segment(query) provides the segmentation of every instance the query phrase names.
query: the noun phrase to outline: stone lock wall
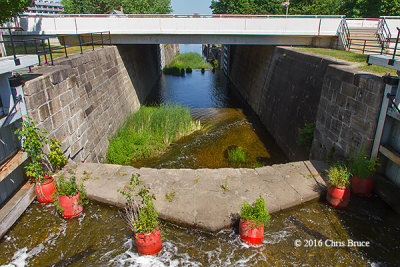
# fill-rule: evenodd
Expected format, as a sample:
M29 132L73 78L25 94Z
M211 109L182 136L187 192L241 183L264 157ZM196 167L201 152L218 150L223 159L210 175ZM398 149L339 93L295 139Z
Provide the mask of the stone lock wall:
M330 65L326 72L322 89L321 98L319 102L311 157L325 160L336 159L340 159L349 155L353 152L363 149L368 153L371 151L374 139L382 101L384 89L384 84L380 76L369 74L362 71L344 66Z
M160 53L161 59L161 69L170 64L171 60L172 61L176 54L180 52L180 45L178 44L162 44L160 45L160 49L161 55Z
M108 148L108 139L113 136L129 114L138 109L158 80L159 74L159 45L120 45L101 48L86 52L82 55L73 55L66 59L57 60L54 66L43 66L27 77L37 77L26 82L23 88L29 116L38 123L39 128L46 128L49 132L49 136L58 138L63 144L64 154L76 161L85 162L103 162Z
M374 138L382 97L384 85L379 76L358 70L350 63L327 56L319 55L293 48L265 46L229 46L229 78L234 88L239 92L260 118L262 122L278 143L290 160L302 160L310 158L310 149L297 144L296 140L299 135L299 130L309 123L315 123L316 127L311 152L311 158L324 160L331 159L338 159L348 156L351 150L357 150L363 147L369 152Z

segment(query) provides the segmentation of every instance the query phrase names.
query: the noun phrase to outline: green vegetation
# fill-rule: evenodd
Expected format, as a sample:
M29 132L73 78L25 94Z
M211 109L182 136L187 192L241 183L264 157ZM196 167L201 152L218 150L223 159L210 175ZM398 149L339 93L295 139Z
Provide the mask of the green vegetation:
M376 158L368 159L365 155L364 151L359 152L361 153L352 153L348 159L349 167L353 175L357 175L360 179L370 178L375 173L377 165L378 166L379 166L378 159Z
M48 157L51 164L53 168L53 171L57 171L62 169L61 168L65 166L67 162L67 159L63 153L63 151L61 149L61 144L58 139L52 138L50 140L50 151Z
M246 201L244 201L243 205L242 205L240 214L241 218L249 222L250 225L253 226L268 225L270 219L270 215L266 209L266 204L264 199L261 196L251 204Z
M223 188L224 192L225 192L229 190L228 179L230 178L227 176L225 180L224 184L221 184L220 186L222 190Z
M172 12L171 4L171 0L63 0L62 3L64 6L64 13L69 14L107 14L114 9L119 11L122 7L125 14L166 14Z
M76 181L76 177L74 176L70 177L68 181L62 176L61 176L57 179L55 179L55 189L52 194L53 198L53 203L60 214L64 213L62 208L58 202L58 196L68 196L68 197L77 195L78 193L80 196L80 200L79 202L83 205L88 203L87 197L86 195L86 191L83 185L84 184L78 184Z
M376 73L389 73L396 74L396 71L391 69L375 65L368 66L367 61L367 55L360 54L348 51L342 50L331 49L321 48L299 48L299 49L308 51L320 54L326 55L345 60L352 62L356 62L362 64L357 68Z
M44 129L39 129L36 122L31 119L26 117L21 126L14 132L18 135L18 139L21 140L22 146L23 151L27 152L27 155L30 161L27 166L25 166L26 173L31 183L44 182L43 177L45 173L43 162L44 153L43 150L43 145L47 143L46 135L47 131Z
M234 163L246 163L250 160L249 159L246 152L240 147L235 146L231 148L228 148L227 152L228 154L228 161Z
M1 0L0 5L0 25L6 22L11 18L16 16L21 13L22 13L31 5L33 1L31 0L7 0Z
M309 149L311 149L313 138L315 127L316 126L315 123L308 123L301 129L299 129L299 134L296 140L296 143L301 146L303 146Z
M178 139L195 131L201 129L200 122L192 119L189 109L180 105L174 104L164 104L158 107L153 107L143 106L134 114L130 116L124 126L118 132L117 136L111 140L109 146L107 154L107 163L126 165L133 161L136 161L164 151L170 144Z
M345 165L341 164L336 164L332 166L331 166L327 172L328 176L328 183L333 186L338 187L345 187L349 186L351 173L350 171Z
M192 53L189 53L177 54L168 66L164 67L163 72L166 74L179 76L182 75L182 70L189 69L202 69L200 68L210 69L212 68L211 64L208 63L204 61L204 60L200 54L191 52Z
M129 184L122 189L124 190L118 190L126 199L127 201L125 209L124 218L126 222L130 228L136 235L139 233L146 234L150 233L154 230L159 227L160 223L158 219L158 212L155 207L153 201L155 198L154 194L150 194L150 189L144 185L138 173L136 176L133 173ZM136 193L134 193L137 186L141 186L141 189ZM137 197L141 198L139 202L135 201Z
M170 193L166 193L165 196L165 198L169 201L167 202L172 202L175 195L175 192L168 192Z
M290 0L289 15L345 15L348 17L356 17L377 18L380 16L391 16L400 15L400 0L350 0L346 1L340 0ZM285 14L287 8L281 6L282 1L278 0L213 0L210 7L213 11L213 14Z

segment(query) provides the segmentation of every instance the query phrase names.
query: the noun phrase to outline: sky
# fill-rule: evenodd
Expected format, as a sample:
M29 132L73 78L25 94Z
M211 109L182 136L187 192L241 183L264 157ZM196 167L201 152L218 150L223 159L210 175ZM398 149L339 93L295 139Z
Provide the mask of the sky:
M201 15L206 15L211 14L211 10L209 7L211 3L211 0L171 0L171 2L173 10L172 14L189 15L196 13L200 14Z

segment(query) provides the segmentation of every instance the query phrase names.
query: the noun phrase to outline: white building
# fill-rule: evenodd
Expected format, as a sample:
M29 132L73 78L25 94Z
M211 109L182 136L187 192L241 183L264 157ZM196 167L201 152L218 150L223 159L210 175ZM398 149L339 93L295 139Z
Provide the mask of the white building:
M56 14L60 13L64 11L63 6L59 1L51 0L35 0L33 6L27 8L29 9L23 14Z

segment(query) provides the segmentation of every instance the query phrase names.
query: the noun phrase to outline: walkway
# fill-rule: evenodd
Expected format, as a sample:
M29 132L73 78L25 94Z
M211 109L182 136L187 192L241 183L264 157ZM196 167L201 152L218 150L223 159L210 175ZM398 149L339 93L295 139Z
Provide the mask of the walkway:
M125 200L117 191L129 183L132 173L139 173L145 184L151 187L151 191L155 194L156 198L155 204L160 213L162 219L171 220L175 222L207 229L211 231L216 231L230 226L237 217L240 207L244 200L253 201L261 195L265 198L270 213L289 208L320 197L325 192L325 183L319 174L328 167L323 163L315 161L304 161L270 166L254 169L156 169L144 168L138 169L128 166L88 163L69 163L60 174L69 177L73 175L83 180L89 199L120 207L124 206Z

